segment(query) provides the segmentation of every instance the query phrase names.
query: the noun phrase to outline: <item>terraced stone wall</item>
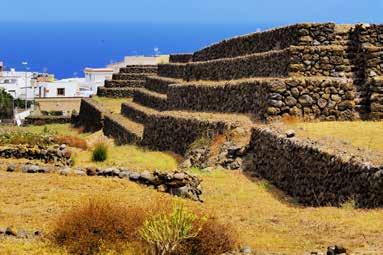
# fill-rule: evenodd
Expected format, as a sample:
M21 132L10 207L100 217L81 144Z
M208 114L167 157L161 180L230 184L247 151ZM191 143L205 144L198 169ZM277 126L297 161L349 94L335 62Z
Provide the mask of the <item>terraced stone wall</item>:
M176 82L172 79L161 77L148 76L146 79L145 85L144 87L148 89L159 93L166 94L168 90L168 85ZM183 80L179 80L180 83Z
M366 58L364 70L365 68L366 77L370 77L381 76L383 75L383 47L364 47L365 60Z
M374 166L357 161L343 160L336 155L328 153L316 147L311 142L295 139L289 139L284 135L279 134L264 128L257 127L253 129L251 141L249 148L248 160L252 162L252 167L247 171L252 171L258 176L266 179L285 192L293 197L300 203L311 206L326 206L328 205L339 206L343 203L353 199L358 207L383 207L383 166Z
M104 124L103 131L106 136L110 136L114 138L115 142L118 144L136 144L140 143L141 139L141 138L136 135L128 130L127 128L122 125L118 118L124 118L121 116L113 116L109 114L106 114L104 120Z
M356 102L358 110L361 114L362 118L367 119L382 119L382 115L383 111L379 112L377 109L377 103L372 94L376 95L376 91L372 91L376 88L375 78L379 84L380 76L383 76L383 25L374 25L358 24L350 31L350 36L352 43L349 50L355 51L355 58L352 59L353 64L356 68L355 74L357 78L354 81L355 87L357 91Z
M217 135L222 134L236 127L235 123L229 124L223 120L221 121L213 121L193 119L184 117L171 116L158 114L158 115L151 116L146 119L142 145L146 146L151 149L165 151L172 151L181 155L184 155L188 149L190 145L200 138L210 139Z
M303 47L299 46L297 47L293 46L283 50L273 51L232 58L214 60L203 62L194 62L186 64L167 64L159 66L159 75L167 77L182 78L187 81L196 80L227 80L254 77L276 77L299 76L312 76L317 75L336 77L353 77L352 66L350 62L350 53L347 52L344 46L331 46Z
M370 92L371 90L370 97L370 118L375 120L382 119L383 119L383 77L379 77L381 78L372 78L370 84Z
M261 77L280 77L287 76L289 71L288 65L289 67L290 56L288 50L284 50L280 51L276 51L240 57L225 59L215 60L204 62L196 62L187 64L184 73L184 80L190 81L191 80L227 80L245 78L258 76Z
M26 118L23 124L26 125L37 125L56 124L60 124L71 123L71 116L30 116Z
M293 47L289 48L290 62L289 68L290 76L320 76L343 77L353 78L353 71L350 59L353 57L353 53L347 52L347 48L340 46L320 46L318 47Z
M202 82L193 82L180 84L170 85L168 89L168 96L167 100L169 109L176 110L186 110L211 112L250 113L256 113L259 119L265 116L267 107L268 87L272 79L266 79L264 80L252 80L241 82L227 81L212 85ZM277 82L275 78L273 82Z
M357 24L353 30L354 38L355 41L356 39L360 45L364 46L371 46L382 47L383 45L383 25L379 24Z
M354 99L355 95L354 87L351 80L343 78L320 78L252 79L241 81L226 81L211 85L207 82L193 82L182 84L169 86L168 97L168 109L184 109L196 111L228 112L249 113L253 114L257 119L264 120L272 120L287 115L300 117L306 119L339 120L351 120L357 118Z
M185 63L171 63L169 64L159 64L158 67L158 75L164 77L168 77L182 79L184 78L184 74L186 65Z
M338 44L338 39L335 33L335 23L325 23L323 24L299 24L275 29L260 33L254 33L246 36L242 36L227 40L203 49L194 53L193 57L193 61L204 61L222 58L228 58L273 50L277 50L286 48L292 45L301 46L314 46L323 45Z
M100 97L117 98L124 98L133 97L134 92L134 88L127 87L119 88L112 88L102 87L98 87L97 95Z
M104 124L104 110L101 106L101 105L91 99L82 99L81 102L80 108L80 112L78 116L76 126L84 128L85 133L86 132L94 132L102 129Z
M184 63L191 62L193 59L193 54L188 54L184 53L186 54L173 54L169 56L169 62L172 63Z
M142 87L144 83L144 80L106 80L105 83L105 87L108 88L113 88L130 87Z

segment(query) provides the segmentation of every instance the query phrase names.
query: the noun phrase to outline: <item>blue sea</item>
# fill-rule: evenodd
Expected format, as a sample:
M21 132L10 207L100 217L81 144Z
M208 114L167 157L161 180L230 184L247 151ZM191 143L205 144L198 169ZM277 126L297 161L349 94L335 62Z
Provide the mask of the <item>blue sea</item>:
M154 48L158 48L161 54L193 52L210 44L234 36L254 32L258 29L263 30L274 26L262 24L145 24L103 23L68 23L64 24L56 23L3 24L0 39L0 61L4 62L6 69L13 68L20 70L25 70L22 62L28 62L28 68L32 71L40 72L45 71L55 74L57 78L82 77L84 67L103 67L112 62L121 61L125 55L154 55Z

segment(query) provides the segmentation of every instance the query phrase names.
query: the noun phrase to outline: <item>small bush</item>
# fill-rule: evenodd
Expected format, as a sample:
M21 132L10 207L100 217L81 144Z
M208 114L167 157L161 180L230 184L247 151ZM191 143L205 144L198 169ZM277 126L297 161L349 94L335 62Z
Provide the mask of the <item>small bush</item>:
M93 151L92 156L92 161L98 162L102 162L106 160L108 156L108 146L104 143L101 142L101 143L96 144Z
M87 143L84 139L81 138L76 136L71 136L68 135L64 136L56 136L54 139L55 142L59 144L65 144L71 147L74 147L79 148L85 150L88 148Z
M152 252L156 255L170 255L177 247L181 242L190 238L196 237L199 231L200 230L193 227L197 217L195 214L184 209L183 205L179 204L174 206L172 214L164 213L160 213L145 221L144 225L139 232L141 236L152 248Z
M202 227L197 226L200 230L197 236L184 241L182 243L175 254L180 255L186 255L190 254L197 255L218 255L238 249L238 236L237 232L234 227L229 224L225 224L220 222L215 218L210 218L203 222L202 223Z
M93 199L85 203L79 207L74 208L70 211L61 215L55 223L53 232L51 233L50 238L54 243L65 248L71 253L84 255L95 254L102 252L113 251L121 252L126 248L128 243L138 242L138 231L147 216L147 211L143 208L122 206L112 202L107 201L103 199Z

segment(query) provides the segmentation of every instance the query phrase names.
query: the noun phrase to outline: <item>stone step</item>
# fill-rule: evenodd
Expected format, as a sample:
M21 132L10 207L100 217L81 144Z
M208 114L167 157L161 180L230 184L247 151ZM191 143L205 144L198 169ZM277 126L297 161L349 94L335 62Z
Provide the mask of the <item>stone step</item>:
M104 118L104 126L103 130L105 135L114 138L116 143L120 145L125 144L140 144L142 140L144 131L144 126L136 122L130 120L126 118L120 114L106 114Z
M146 81L144 87L149 90L159 93L165 94L167 93L169 84L175 84L184 82L180 79L168 78L157 76L148 76L146 79Z
M132 120L133 121L144 124L149 118L151 116L159 113L158 111L152 108L146 107L140 104L136 103L132 101L128 101L124 103L123 103L121 107L121 114L126 117Z
M154 74L157 73L157 66L128 66L126 67L120 68L120 73L150 73Z
M145 79L148 74L144 73L116 73L118 74L113 74L112 79L113 80L145 80Z
M135 67L140 68L150 68L158 66L156 65L126 65L126 67L130 67L135 68Z
M108 88L121 88L128 87L132 88L137 87L143 87L145 83L145 80L106 80L105 83L105 87Z
M337 44L336 33L339 33L341 29L333 23L310 23L308 24L298 24L274 29L262 32L253 33L224 40L224 41L211 45L198 51L193 54L193 61L205 61L224 58L230 58L274 50L278 50L287 48L291 46L315 46L333 44Z
M116 88L98 87L97 95L100 97L119 98L131 98L133 97L135 88L126 87L122 88L118 87Z
M172 63L184 63L191 62L193 58L193 54L191 53L182 53L178 54L171 54L169 57L169 62Z
M238 139L248 141L252 124L251 120L247 117L239 114L221 114L197 112L173 111L166 111L155 114L148 114L146 120L142 145L154 150L167 151L172 151L179 154L184 155L190 147L196 142L200 141L200 139L211 140L218 136L227 137L231 137L235 140Z
M146 106L162 111L167 109L167 98L166 94L162 94L151 91L144 88L137 88L134 92L134 94L133 101L143 105Z
M239 113L250 114L257 120L271 120L280 118L284 115L289 114L289 115L309 119L313 117L324 119L328 118L339 119L349 119L355 111L352 102L355 96L354 90L354 85L352 79L337 78L322 76L315 76L313 77L265 78L256 78L225 81L193 81L170 85L167 94L167 105L169 110L174 110L212 112ZM334 97L335 102L329 97Z
M122 114L113 114L108 110L100 106L100 110L102 117L99 121L101 127L104 127L104 133L109 136L114 137L117 143L122 144L129 144L134 143L154 150L171 151L184 155L188 148L195 142L202 138L213 139L217 136L229 136L233 139L244 139L247 143L251 133L252 123L249 117L238 114L226 114L178 111L169 111L159 112L147 107L128 101L122 105L131 107L126 107ZM88 116L88 111L80 111L80 115ZM97 120L90 118L91 122L93 126L97 124ZM88 99L96 105L99 106L93 99ZM141 120L134 114L142 115ZM127 113L127 111L135 111L135 113ZM82 105L87 100L83 100ZM138 122L144 122L144 125Z
M336 77L350 77L352 74L350 59L352 58L351 54L347 51L347 47L330 45L331 46L312 46L308 47L298 46L294 46L281 50L277 50L231 58L225 58L207 61L195 62L184 64L177 63L163 64L159 65L158 70L159 76L183 79L187 81L194 80L232 80L255 77L277 77L300 76L313 76L318 75Z

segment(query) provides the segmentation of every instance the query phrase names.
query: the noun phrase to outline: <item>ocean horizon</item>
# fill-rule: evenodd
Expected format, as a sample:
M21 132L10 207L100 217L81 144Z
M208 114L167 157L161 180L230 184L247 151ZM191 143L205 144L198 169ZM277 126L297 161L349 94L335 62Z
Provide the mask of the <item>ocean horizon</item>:
M15 68L21 71L26 70L21 62L28 62L27 68L32 71L53 73L58 79L83 76L83 68L88 67L103 67L112 62L121 61L126 55L145 55L150 56L155 54L154 48L159 48L159 54L184 53L192 52L218 41L239 35L266 29L277 26L272 24L182 24L104 23L9 23L2 24L3 36L0 42L0 61L4 61L5 69Z

